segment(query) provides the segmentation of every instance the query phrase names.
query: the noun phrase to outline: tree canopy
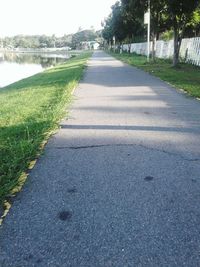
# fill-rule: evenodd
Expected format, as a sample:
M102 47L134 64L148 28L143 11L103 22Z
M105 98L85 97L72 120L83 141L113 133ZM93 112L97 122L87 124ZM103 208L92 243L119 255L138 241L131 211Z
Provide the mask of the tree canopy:
M71 46L73 49L77 49L81 47L81 43L83 42L87 42L94 41L97 37L97 33L93 30L83 30L79 31L72 36Z
M0 41L0 46L7 48L52 48L56 47L59 48L66 47L70 47L75 49L79 47L81 42L94 41L100 36L100 32L95 32L93 28L89 30L81 30L74 34L65 35L61 37L57 37L54 35L50 36L42 35L35 35L31 36L27 35L18 35L13 37L9 37L1 38Z
M113 5L111 13L104 23L103 36L106 41L110 43L114 36L118 43L139 42L146 40L146 27L144 24L144 14L147 10L150 1L151 19L151 38L154 42L163 36L167 36L166 32L173 32L174 40L174 65L178 64L179 51L182 38L189 37L200 36L200 0L149 0L122 0Z

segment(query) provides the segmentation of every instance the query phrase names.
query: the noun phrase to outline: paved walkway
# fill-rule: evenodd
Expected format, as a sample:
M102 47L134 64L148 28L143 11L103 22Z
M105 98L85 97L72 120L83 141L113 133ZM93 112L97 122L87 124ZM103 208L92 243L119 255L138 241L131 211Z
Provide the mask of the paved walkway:
M101 52L96 52L90 62L84 78L75 93L75 98L69 120L64 120L58 133L50 139L43 155L32 172L22 192L18 195L10 212L0 230L0 267L48 266L55 267L92 267L179 266L199 266L200 262L200 102L193 99L179 92L157 79L141 71L126 65Z

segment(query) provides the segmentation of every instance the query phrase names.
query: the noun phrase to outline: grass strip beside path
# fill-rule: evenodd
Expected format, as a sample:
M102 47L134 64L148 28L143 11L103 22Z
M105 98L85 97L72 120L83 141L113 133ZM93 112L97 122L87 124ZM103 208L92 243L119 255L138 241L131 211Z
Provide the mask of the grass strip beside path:
M114 57L124 62L137 67L156 76L169 83L178 89L182 89L188 93L192 96L200 98L200 67L195 66L188 64L180 63L176 68L172 67L172 62L169 60L156 59L156 63L151 61L148 64L146 58L147 57L134 54L125 54L109 53Z
M37 157L41 149L41 144L47 139L51 132L57 128L60 120L65 114L67 105L71 99L71 93L74 87L76 87L83 74L87 59L91 56L91 53L85 53L69 60L64 64L60 65L31 77L15 83L0 90L0 201L2 202L12 189L18 185L20 176L26 171L31 161Z

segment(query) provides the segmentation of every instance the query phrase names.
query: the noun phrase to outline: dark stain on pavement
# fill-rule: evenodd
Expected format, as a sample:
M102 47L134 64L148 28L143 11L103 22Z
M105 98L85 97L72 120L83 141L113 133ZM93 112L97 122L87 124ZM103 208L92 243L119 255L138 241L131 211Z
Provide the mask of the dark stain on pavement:
M155 178L151 176L147 176L143 179L146 181L151 181Z
M68 188L67 192L72 194L77 192L77 189L74 187L69 189Z
M40 258L35 262L38 264L42 263L42 259Z
M24 257L24 260L28 261L32 259L33 259L33 255L31 254L30 254L26 257Z
M72 216L72 213L69 211L63 211L59 213L58 216L60 220L65 221L70 220Z

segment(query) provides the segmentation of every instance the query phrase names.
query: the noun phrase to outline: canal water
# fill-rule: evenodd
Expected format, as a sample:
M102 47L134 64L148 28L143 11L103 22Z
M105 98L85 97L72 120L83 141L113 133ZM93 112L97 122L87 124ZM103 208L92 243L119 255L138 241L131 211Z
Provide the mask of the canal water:
M65 53L61 54L43 53L9 53L11 52L1 53L0 51L0 88L4 87L10 84L22 79L33 75L42 71L47 68L57 65L58 63L62 63L66 61L66 60L70 58L70 55Z

